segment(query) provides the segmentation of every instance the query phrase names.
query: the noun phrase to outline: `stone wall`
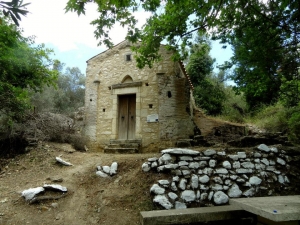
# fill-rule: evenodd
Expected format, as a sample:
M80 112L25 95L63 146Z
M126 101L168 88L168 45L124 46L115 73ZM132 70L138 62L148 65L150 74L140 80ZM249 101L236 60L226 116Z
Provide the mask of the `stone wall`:
M208 149L204 151L197 151L186 149L169 149L163 150L161 158L151 158L141 166L145 172L151 171L161 173L168 173L172 174L172 178L165 180L160 180L149 189L153 196L153 202L158 204L165 209L207 206L212 204L217 205L227 204L230 198L279 195L290 194L290 191L299 192L299 170L298 165L300 158L289 156L286 151L282 150L280 145L271 147L261 144L258 147L244 151L239 150L228 153L225 150L217 151L213 149Z
M171 60L172 52L168 51L162 46L160 52L162 56L162 60L157 63L151 68L138 69L129 43L125 41L87 61L85 105L86 110L84 134L90 139L89 148L96 150L100 150L111 141L109 140L118 139L118 96L128 94L136 94L136 129L135 138L142 141L143 151L151 151L159 146L164 147L173 146L177 138L188 138L193 129L193 125L189 109L189 87L183 72L178 63ZM147 115L158 114L158 122L147 122ZM125 82L130 82L137 85L122 86ZM130 62L126 60L126 55L132 55Z

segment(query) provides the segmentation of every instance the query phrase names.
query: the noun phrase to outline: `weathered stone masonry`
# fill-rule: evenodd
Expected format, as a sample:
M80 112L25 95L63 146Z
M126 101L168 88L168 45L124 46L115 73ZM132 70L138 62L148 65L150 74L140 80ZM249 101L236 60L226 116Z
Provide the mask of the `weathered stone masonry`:
M124 118L120 112L120 105L122 100L121 96L130 96L135 99L134 106L127 106L135 108L134 115L129 116L129 122L133 122L128 139L141 140L143 152L173 146L177 139L188 138L193 135L192 108L190 105L190 88L187 76L180 63L171 61L172 52L167 51L162 45L160 52L162 56L162 60L154 65L153 68L138 69L129 43L124 41L112 48L94 57L87 61L86 82L85 108L86 112L84 133L90 139L89 148L97 150L104 149L112 140L125 139L119 133L123 131L119 126ZM159 121L147 121L151 116Z

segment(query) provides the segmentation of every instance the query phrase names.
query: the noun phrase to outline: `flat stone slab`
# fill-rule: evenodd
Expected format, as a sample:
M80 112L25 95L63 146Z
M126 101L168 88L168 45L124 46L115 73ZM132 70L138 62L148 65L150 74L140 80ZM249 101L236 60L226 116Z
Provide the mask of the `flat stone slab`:
M278 222L281 221L291 221L300 220L300 195L295 195L293 196L283 196L261 197L246 198L234 199L230 199L229 202L230 205L242 208L242 209L260 216L267 219Z
M164 210L144 211L140 212L141 216L141 225L152 225L173 224L184 224L202 222L215 221L232 219L241 218L244 216L250 216L250 214L240 208L236 206L227 205L225 206L206 207L194 208L180 209Z
M169 153L167 154L180 155L187 155L196 156L200 154L200 152L188 149L178 148L174 148L170 149L166 149L161 151L162 154L166 154Z

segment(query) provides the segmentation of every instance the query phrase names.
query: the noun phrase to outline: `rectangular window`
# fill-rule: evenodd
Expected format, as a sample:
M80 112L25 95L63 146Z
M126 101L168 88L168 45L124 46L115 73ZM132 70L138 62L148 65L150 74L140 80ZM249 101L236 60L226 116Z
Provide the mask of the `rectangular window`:
M127 61L131 61L131 54L126 54L125 57L126 62Z

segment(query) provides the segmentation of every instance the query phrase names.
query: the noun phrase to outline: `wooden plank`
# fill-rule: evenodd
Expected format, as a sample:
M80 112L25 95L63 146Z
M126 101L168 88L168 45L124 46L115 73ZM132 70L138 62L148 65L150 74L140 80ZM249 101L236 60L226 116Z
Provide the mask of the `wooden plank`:
M131 87L135 87L142 86L142 82L133 82L129 83L115 84L111 86L113 90L114 89L124 88Z
M135 135L136 121L136 96L135 94L133 95L128 95L128 135L127 139L135 139Z
M119 108L118 125L118 139L127 139L128 125L128 97L125 95L120 95L119 98Z

